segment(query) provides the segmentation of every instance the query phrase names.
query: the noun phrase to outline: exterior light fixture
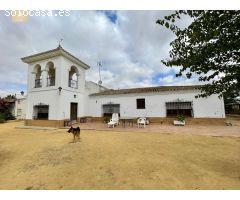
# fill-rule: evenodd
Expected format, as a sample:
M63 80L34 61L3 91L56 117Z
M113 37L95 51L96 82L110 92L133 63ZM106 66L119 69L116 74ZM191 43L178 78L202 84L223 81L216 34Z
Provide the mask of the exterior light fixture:
M63 87L58 87L59 92L59 96L60 95L62 88Z

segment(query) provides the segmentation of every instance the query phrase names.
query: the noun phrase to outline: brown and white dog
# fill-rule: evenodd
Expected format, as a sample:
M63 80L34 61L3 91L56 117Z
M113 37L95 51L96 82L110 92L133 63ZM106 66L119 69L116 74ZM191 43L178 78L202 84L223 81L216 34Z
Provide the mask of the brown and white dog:
M75 138L79 138L77 139L80 140L80 127L74 128L71 126L71 128L66 132L74 134L73 135L73 141L75 141Z

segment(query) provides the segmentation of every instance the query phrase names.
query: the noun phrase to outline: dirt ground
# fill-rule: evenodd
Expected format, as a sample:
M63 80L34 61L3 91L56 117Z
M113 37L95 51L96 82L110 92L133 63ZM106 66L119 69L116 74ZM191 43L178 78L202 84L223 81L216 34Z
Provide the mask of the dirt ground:
M185 134L172 134L153 132L119 132L114 129L110 131L81 130L81 141L72 143L72 136L67 133L65 129L47 130L15 129L14 127L22 124L22 122L14 122L10 123L0 124L0 189L240 189L240 138L236 137L220 137L204 136Z

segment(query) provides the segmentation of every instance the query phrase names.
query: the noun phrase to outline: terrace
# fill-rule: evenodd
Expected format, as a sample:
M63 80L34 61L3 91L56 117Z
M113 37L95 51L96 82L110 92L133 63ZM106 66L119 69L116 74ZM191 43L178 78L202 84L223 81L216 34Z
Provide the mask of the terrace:
M229 117L224 121L218 121L214 119L201 119L195 120L192 118L187 118L186 126L175 126L172 124L173 118L168 118L160 122L154 122L152 124L150 119L150 124L143 128L139 128L136 123L132 124L128 124L124 127L121 123L113 128L108 128L107 124L103 122L91 120L91 118L85 123L79 123L72 125L75 127L80 126L82 130L110 131L125 132L136 132L151 133L174 134L184 135L185 134L198 135L219 136L240 137L240 117ZM233 126L227 126L230 122Z

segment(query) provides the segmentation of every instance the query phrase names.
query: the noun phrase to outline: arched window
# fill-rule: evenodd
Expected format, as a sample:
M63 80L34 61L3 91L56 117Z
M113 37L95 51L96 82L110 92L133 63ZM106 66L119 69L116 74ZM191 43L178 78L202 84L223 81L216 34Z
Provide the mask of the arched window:
M68 86L72 88L78 88L78 71L76 67L74 66L73 65L70 69L69 74L69 82Z
M42 80L41 67L38 63L37 66L36 64L34 68L35 78L35 88L43 87L42 86Z
M54 63L52 62L48 62L46 66L47 72L48 72L47 77L47 86L55 86L55 70Z

